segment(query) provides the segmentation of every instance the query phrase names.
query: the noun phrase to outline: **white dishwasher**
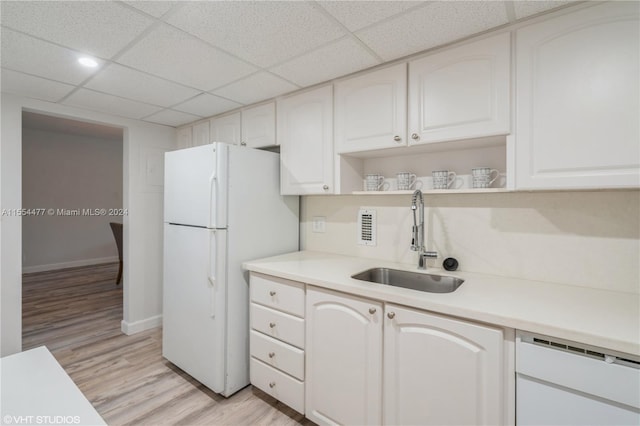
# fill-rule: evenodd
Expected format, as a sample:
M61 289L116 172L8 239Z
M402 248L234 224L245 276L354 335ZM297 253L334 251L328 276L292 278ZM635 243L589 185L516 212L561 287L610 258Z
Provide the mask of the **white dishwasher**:
M640 425L640 363L636 357L554 338L519 332L516 339L516 422L519 426L528 425Z

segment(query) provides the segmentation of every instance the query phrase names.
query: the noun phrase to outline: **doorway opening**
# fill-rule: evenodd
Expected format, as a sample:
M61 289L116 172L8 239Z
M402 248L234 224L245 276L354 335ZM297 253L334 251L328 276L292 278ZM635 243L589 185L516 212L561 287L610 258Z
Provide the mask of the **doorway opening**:
M51 350L63 348L67 343L77 340L81 328L85 334L88 326L96 328L90 335L103 336L107 333L120 333L123 301L123 283L116 283L120 257L110 222L121 223L126 212L123 208L123 128L22 111L22 202L23 326L23 350L46 344Z

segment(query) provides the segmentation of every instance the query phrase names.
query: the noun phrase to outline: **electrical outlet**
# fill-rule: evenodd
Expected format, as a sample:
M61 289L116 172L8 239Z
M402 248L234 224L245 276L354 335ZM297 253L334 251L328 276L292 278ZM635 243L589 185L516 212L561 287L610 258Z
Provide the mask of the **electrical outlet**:
M317 216L312 218L312 232L317 233L324 233L326 229L326 218L321 216Z

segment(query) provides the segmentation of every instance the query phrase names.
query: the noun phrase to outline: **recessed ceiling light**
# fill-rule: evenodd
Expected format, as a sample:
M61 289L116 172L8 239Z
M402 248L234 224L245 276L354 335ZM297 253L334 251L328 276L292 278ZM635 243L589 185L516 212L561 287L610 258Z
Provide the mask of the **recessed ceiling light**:
M78 62L82 65L87 67L94 68L98 66L98 62L94 59L89 57L82 57L78 59Z

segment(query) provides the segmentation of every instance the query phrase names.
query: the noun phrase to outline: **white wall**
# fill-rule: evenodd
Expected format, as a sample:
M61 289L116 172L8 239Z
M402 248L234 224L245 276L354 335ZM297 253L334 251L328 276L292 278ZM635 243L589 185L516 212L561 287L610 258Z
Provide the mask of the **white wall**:
M122 215L109 215L108 212L119 213L122 209L123 172L122 167L122 139L109 139L33 129L23 127L22 140L23 153L22 164L22 207L28 209L54 209L54 214L32 215L24 216L22 220L22 248L23 272L31 272L117 261L118 254L109 222L122 222ZM70 216L59 214L59 210L71 210L106 209L107 215L90 215Z
M161 325L162 295L162 225L163 158L164 152L174 148L176 136L174 128L137 121L36 100L18 97L3 93L1 107L0 181L2 185L0 204L1 209L20 208L22 204L21 195L21 117L22 109L105 124L124 128L123 151L123 207L127 209L129 214L123 218L124 226L124 315L122 327L125 332L130 333ZM21 350L21 217L3 215L0 225L1 248L0 295L0 320L1 326L0 355L4 356Z
M427 249L439 251L441 258L429 264L440 268L445 257L458 258L460 270L635 293L640 293L640 190L623 191L508 193L441 195L425 195L425 213ZM389 195L385 196L309 196L303 198L301 231L303 248L417 265L417 254L410 249L412 217L410 195ZM376 248L356 245L357 212L360 207L376 208L378 239ZM312 233L311 222L313 216L326 216L326 233Z

